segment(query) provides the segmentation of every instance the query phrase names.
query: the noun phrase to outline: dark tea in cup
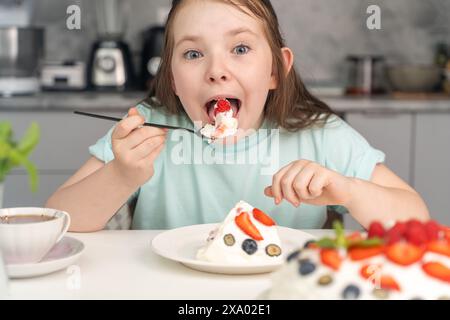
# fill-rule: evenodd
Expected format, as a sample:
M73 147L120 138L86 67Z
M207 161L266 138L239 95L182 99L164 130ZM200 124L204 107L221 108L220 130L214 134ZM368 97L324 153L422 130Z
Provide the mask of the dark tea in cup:
M0 224L22 224L31 223L44 222L52 220L53 220L57 217L52 216L42 215L16 215L14 216L0 216Z

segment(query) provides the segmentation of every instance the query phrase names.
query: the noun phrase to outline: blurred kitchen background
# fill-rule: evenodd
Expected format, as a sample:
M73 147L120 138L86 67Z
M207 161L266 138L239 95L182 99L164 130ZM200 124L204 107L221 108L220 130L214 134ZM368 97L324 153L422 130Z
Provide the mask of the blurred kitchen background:
M434 218L450 226L450 0L339 0L273 0L287 44L294 50L298 70L310 89L337 111L374 146L387 153L386 164L423 195ZM39 192L29 192L27 172L20 168L13 170L5 179L3 207L42 206L49 195L82 165L89 157L87 148L111 128L112 123L73 115L73 109L122 117L128 108L146 96L146 91L158 67L165 19L171 4L171 0L0 0L0 121L9 120L19 137L33 120L41 125L41 141L31 158L37 164L40 175ZM371 4L381 8L381 29L369 30L365 22L371 14L366 11ZM345 218L348 229L358 225L350 218ZM78 30L76 17L78 8L80 15Z

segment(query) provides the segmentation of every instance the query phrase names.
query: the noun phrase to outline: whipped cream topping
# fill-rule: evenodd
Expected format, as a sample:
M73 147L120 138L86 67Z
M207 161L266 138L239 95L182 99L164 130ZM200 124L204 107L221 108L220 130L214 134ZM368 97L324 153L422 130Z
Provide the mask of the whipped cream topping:
M413 299L450 299L450 285L444 281L429 276L421 268L422 263L432 261L439 262L450 267L450 258L440 254L428 252L423 256L422 260L407 266L403 266L389 261L383 254L359 261L354 261L346 256L337 272L321 262L319 249L303 249L297 257L288 261L285 265L272 275L272 287L260 296L264 299L318 299L331 300L348 298L357 291L355 298L367 300L378 299L406 300ZM382 274L392 276L400 287L400 290L382 290L377 282L377 277ZM367 265L379 266L380 274L374 273L373 278L365 279L360 274L361 268ZM307 261L313 265L312 272L301 274L300 267L302 261Z
M233 265L242 264L256 264L279 263L283 260L281 252L282 249L276 226L274 225L269 226L257 220L253 214L254 207L243 201L239 201L229 213L223 222L215 229L210 232L205 246L199 249L197 253L197 259L216 263ZM237 224L235 219L243 213L247 213L251 223L259 232L263 239L256 240L244 232Z
M208 142L211 143L217 139L222 139L226 137L234 135L237 131L238 127L238 121L233 115L233 110L228 100L220 100L215 103L213 110L213 114L214 124L207 124L199 131L202 135L208 138ZM216 112L219 108L219 103L224 103L228 103L229 109L223 112Z

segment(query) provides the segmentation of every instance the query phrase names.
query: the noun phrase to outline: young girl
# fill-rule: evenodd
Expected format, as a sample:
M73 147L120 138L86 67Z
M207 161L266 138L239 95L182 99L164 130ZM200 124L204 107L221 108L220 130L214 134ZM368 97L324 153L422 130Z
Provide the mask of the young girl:
M285 45L280 33L277 19L269 0L175 0L167 21L165 49L150 99L129 110L127 116L89 149L92 157L50 197L46 206L68 211L72 219L71 230L83 232L101 230L118 209L127 201L137 200L132 225L133 229L162 229L202 223L220 222L235 203L242 199L270 214L281 225L296 228L321 228L326 219L327 206L334 206L339 212L347 211L366 228L375 219L383 222L414 218L425 220L429 218L427 208L419 194L384 165L384 154L370 146L364 138L333 113L329 107L308 92L293 68L293 53ZM184 130L165 130L141 125L144 121L193 128L213 121L210 111L211 104L221 98L234 101L233 106L240 130L231 143L210 143ZM257 151L259 161L222 161L234 157L242 159ZM272 171L268 174L263 161L272 160Z

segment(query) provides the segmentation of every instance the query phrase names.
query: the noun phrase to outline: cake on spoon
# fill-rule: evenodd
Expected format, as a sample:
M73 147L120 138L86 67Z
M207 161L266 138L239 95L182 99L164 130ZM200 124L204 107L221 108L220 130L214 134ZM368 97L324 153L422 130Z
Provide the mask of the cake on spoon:
M212 124L207 124L199 131L203 136L207 138L210 143L218 139L222 139L226 137L234 135L237 131L238 127L238 121L235 116L237 112L237 106L233 107L229 100L225 99L218 99L213 106L209 111L210 115L215 122Z

